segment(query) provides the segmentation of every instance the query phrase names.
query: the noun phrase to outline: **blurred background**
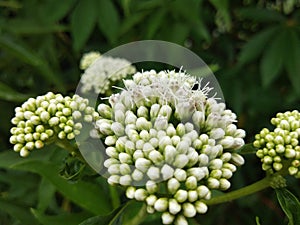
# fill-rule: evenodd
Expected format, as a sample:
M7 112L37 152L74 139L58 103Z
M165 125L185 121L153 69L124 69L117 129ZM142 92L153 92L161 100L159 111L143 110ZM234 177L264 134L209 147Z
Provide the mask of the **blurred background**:
M122 44L139 40L154 39L172 42L188 48L202 58L212 69L223 91L227 105L238 115L240 127L247 131L247 142L251 142L256 134L264 127L270 127L269 122L276 113L300 108L300 0L257 1L245 0L112 0L0 0L0 9L0 153L11 151L12 147L9 143L10 120L14 114L14 108L30 97L44 94L50 91L66 94L73 94L82 75L78 65L82 54L92 50L103 53ZM27 209L40 207L41 190L41 178L36 174L9 169L2 158L0 162L0 225L13 224L45 224L39 220L23 222L17 214L31 212ZM204 225L255 224L255 216L259 217L261 224L284 224L284 216L272 190L268 189L257 194L229 203L210 207L209 213L195 218L191 223ZM245 155L247 162L232 179L232 189L244 186L264 176L258 159L252 155ZM44 212L50 215L58 215L63 212L69 212L80 207L70 202L67 208L63 195L54 190L49 198L50 206L44 206ZM289 188L300 197L299 181L288 179ZM152 219L144 224L153 224L160 220ZM28 181L25 186L24 180Z

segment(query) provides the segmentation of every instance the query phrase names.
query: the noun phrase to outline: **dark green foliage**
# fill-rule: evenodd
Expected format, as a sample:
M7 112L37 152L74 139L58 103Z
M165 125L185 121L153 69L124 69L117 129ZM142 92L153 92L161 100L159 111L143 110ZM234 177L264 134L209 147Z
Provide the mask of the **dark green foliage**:
M113 224L119 224L117 216L125 215L117 211L112 211L110 192L104 178L88 178L78 181L74 178L71 182L59 176L59 170L65 177L80 176L77 172L82 170L80 163L68 161L68 166L63 169L62 160L67 156L51 146L34 153L27 159L20 159L17 153L13 152L9 143L10 120L13 116L15 107L29 97L45 94L49 91L73 94L80 78L79 61L83 53L94 49L103 53L119 45L133 41L148 39L155 39L173 42L191 49L209 65L216 65L219 69L215 74L222 88L227 105L237 113L239 118L239 126L247 131L247 142L252 141L254 134L269 124L269 119L278 112L300 108L300 1L270 1L188 0L42 0L7 0L0 2L0 112L1 119L0 128L0 224L92 224L85 220L95 215L94 221L114 219ZM255 195L230 203L211 207L208 214L199 216L189 222L192 224L256 224L283 224L284 216L271 189ZM232 180L232 189L237 189L261 178L264 174L260 170L260 164L258 158L246 154L246 163ZM297 224L300 215L290 207L296 201L289 192L277 191L277 197L289 220L289 224ZM144 224L159 224L158 216L147 216ZM249 145L242 149L242 153L252 153L254 149ZM299 186L299 182L293 179L288 182L293 187ZM300 194L299 189L295 188L296 196Z

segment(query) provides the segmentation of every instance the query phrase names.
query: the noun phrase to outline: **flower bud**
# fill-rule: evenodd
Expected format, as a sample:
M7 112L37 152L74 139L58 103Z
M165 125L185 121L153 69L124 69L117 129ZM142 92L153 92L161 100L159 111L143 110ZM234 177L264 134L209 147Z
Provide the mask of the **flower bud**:
M189 169L188 168L187 173L190 177L191 176L195 177L197 180L198 181L202 180L206 175L205 170L204 172L203 168L199 167L194 167Z
M186 217L190 218L195 216L196 214L196 209L193 204L189 203L184 203L182 207L183 209L183 215Z
M107 182L111 185L119 184L119 182L120 176L118 175L114 175L110 176L107 180Z
M158 104L154 104L151 106L150 113L150 117L152 118L156 118L158 115L160 109L160 105Z
M121 152L119 155L119 159L121 163L131 164L132 162L132 160L131 155L128 154L124 152Z
M132 199L134 198L135 194L136 188L132 186L128 187L126 190L126 194L127 198Z
M188 200L189 202L193 202L197 200L198 198L198 194L196 190L189 190L188 193Z
M163 157L161 153L159 151L155 150L154 150L150 152L148 156L149 159L155 164L159 164L163 161Z
M116 136L108 136L105 138L105 142L104 143L108 146L116 145L115 144L117 139Z
M168 136L163 136L163 137L159 139L159 147L161 150L165 150L164 149L168 147L166 146L172 146L173 148L172 143L172 141L170 137Z
M163 180L167 180L171 178L174 174L174 169L167 164L163 164L165 165L161 168L161 172Z
M147 176L152 180L158 180L160 177L160 172L159 168L152 166L148 169L147 174Z
M192 190L197 188L197 181L196 177L192 176L189 176L186 180L185 185L187 188L188 189Z
M137 181L141 181L143 179L144 173L137 169L135 169L131 175L133 180Z
M181 203L186 201L188 197L188 192L186 190L180 189L179 189L174 196L174 197L177 201L177 202Z
M225 135L225 131L221 128L215 128L211 130L210 133L210 138L218 140L216 139L220 139L224 137Z
M187 176L187 175L186 171L182 169L176 168L174 173L174 177L180 182L182 182L186 180Z
M120 185L127 186L129 186L130 185L132 181L131 176L127 174L128 175L125 175L121 176L119 181Z
M185 130L185 126L181 123L179 123L176 128L177 135L179 136L183 136L184 135L186 131Z
M169 179L167 183L168 191L169 193L173 194L177 191L180 186L180 184L178 180L174 178L170 178L172 179Z
M146 199L146 201L147 205L151 206L155 206L154 205L157 200L157 196L155 195L149 195Z
M115 134L116 135L120 137L120 136L124 135L124 128L122 124L117 122L114 122L113 124L112 122L111 129Z
M206 204L201 201L197 201L195 204L196 211L200 214L203 214L207 212L208 208Z
M218 170L222 168L223 164L223 161L222 160L217 158L218 159L212 159L214 160L210 161L209 166L210 169L214 170L218 169Z
M199 185L201 186L198 186L196 190L197 190L198 195L200 199L203 198L204 198L209 194L210 190L204 185Z
M239 166L243 165L245 162L244 158L240 155L236 153L232 153L231 161L236 165Z
M150 166L151 165L151 161L148 160L144 158L138 158L135 162L135 167L138 169L142 172L146 173L146 172Z
M172 224L175 218L176 217L168 212L164 212L161 217L162 219L162 223L165 224Z
M188 225L188 223L186 219L183 215L178 215L175 220L174 225Z
M220 142L220 143L223 147L225 149L232 148L234 144L235 139L233 137L229 136L225 136L225 138L223 138Z
M219 180L220 184L220 188L219 186L220 190L226 190L230 188L231 184L227 179L223 178L222 178Z
M220 184L219 180L211 177L209 177L207 181L207 184L209 188L214 189L218 189L220 185Z
M187 141L181 141L181 143L180 141L176 147L177 152L179 153L186 154L189 148L189 145Z
M188 155L182 154L178 154L178 156L177 154L173 163L174 166L178 168L182 168L187 164L189 160L187 156Z
M155 202L154 206L155 210L159 212L165 212L168 208L168 199L166 198L160 198Z
M141 188L140 188L136 190L135 193L134 198L138 201L144 201L147 197L147 191L145 189Z
M158 188L158 186L156 182L152 180L148 180L145 185L148 192L148 193L152 194L150 193L154 193L157 192Z

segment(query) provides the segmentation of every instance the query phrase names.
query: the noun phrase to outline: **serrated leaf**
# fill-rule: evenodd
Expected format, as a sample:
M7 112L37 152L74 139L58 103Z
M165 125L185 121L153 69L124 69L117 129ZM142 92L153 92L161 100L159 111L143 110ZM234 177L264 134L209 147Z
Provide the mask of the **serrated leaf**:
M279 28L276 25L275 27L271 27L257 34L253 37L246 43L242 49L241 53L239 55L239 64L241 64L242 65L251 61L258 57L262 52L264 48L267 43L271 38L274 34L276 34Z
M80 0L76 6L71 16L71 33L74 41L73 42L73 46L76 51L79 51L83 46L86 42L90 36L95 26L98 14L97 9L97 1L95 0Z
M294 30L289 30L287 34L287 38L286 43L288 43L286 46L286 56L288 56L289 57L284 57L284 66L288 73L289 78L294 89L298 96L300 96L300 66L299 62L300 56L300 40L297 34Z
M22 223L20 224L29 225L33 225L38 224L38 222L30 212L29 208L26 206L22 206L18 205L15 201L11 201L0 198L0 206L1 210L2 210L10 215L14 218L16 218Z
M66 197L83 208L95 214L102 215L108 213L110 210L110 203L108 198L98 185L83 181L79 181L76 183L71 183L64 179L58 175L59 171L59 167L55 163L45 162L37 160L33 160L25 162L21 162L12 166L12 168L22 170L29 171L37 173L51 182L56 188L60 192Z
M300 203L296 196L293 195L290 191L285 188L281 188L279 189L275 189L276 191L277 198L282 209L285 213L289 221L288 225L299 225L300 223Z
M18 92L13 89L5 84L1 82L0 83L0 99L8 101L17 102L22 102L29 98L29 95L28 95L21 93Z
M285 32L281 32L277 34L277 35L267 47L262 57L260 64L260 71L262 80L262 84L264 87L268 87L277 77L281 71L283 67L283 61L285 50L286 37L286 33Z
M113 44L116 40L119 32L120 24L120 20L119 15L112 1L108 0L99 0L98 3L98 9L97 7L98 15L98 19L97 19L99 27L102 32L108 40Z
M92 215L86 212L76 213L66 213L53 216L46 215L41 212L40 211L35 209L31 209L31 211L32 213L39 222L44 225L59 225L66 224L67 221L67 225L77 225L81 222L87 218L91 216Z
M105 225L117 225L118 223L118 221L122 215L124 210L131 204L131 201L130 201L125 204L122 205L116 209L111 213L105 216L106 215L100 216L96 216L88 219L79 224L80 225Z
M242 18L244 19L248 19L253 21L260 22L264 23L264 22L268 23L269 22L281 22L285 20L285 17L281 14L278 12L274 10L259 8L247 7L249 8L242 8L237 11L238 15Z

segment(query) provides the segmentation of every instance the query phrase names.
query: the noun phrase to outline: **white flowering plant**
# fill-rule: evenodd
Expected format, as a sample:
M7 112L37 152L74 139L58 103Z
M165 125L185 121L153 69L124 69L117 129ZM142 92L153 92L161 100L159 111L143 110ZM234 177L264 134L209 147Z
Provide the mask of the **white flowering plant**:
M12 124L10 142L13 146L13 150L22 156L36 159L15 165L16 168L26 169L43 175L68 198L87 212L82 214L70 214L68 218L73 219L82 225L93 224L123 224L127 225L148 224L155 218L159 218L161 224L173 224L178 225L199 224L193 219L201 215L201 220L205 220L205 215L211 205L229 202L260 191L269 187L275 189L279 202L287 216L290 224L300 224L300 205L298 199L286 189L286 177L291 175L295 178L300 178L300 112L296 110L278 114L270 121L276 128L272 131L266 128L256 135L253 143L245 144L246 131L238 127L238 116L213 94L214 90L210 85L182 70L150 71L138 71L128 60L104 56L97 52L93 52L84 56L79 67L84 71L82 76L80 90L83 94L90 91L100 94L101 98L95 102L95 106L86 98L77 94L66 96L50 92L35 98L30 98L15 110L15 116L11 119ZM263 169L267 173L264 178L254 183L235 190L230 189L233 175L245 163L244 154L255 153L262 163L255 170ZM58 171L49 161L53 155L45 150L39 150L50 145L57 145L56 157L62 157L61 161L65 166ZM42 222L50 218L32 209L33 214ZM112 85L122 84L124 85L112 89ZM65 149L67 154L61 153L60 149ZM112 67L116 72L110 74ZM44 161L36 160L41 156ZM258 217L255 223L260 224ZM92 184L86 180L94 180Z

